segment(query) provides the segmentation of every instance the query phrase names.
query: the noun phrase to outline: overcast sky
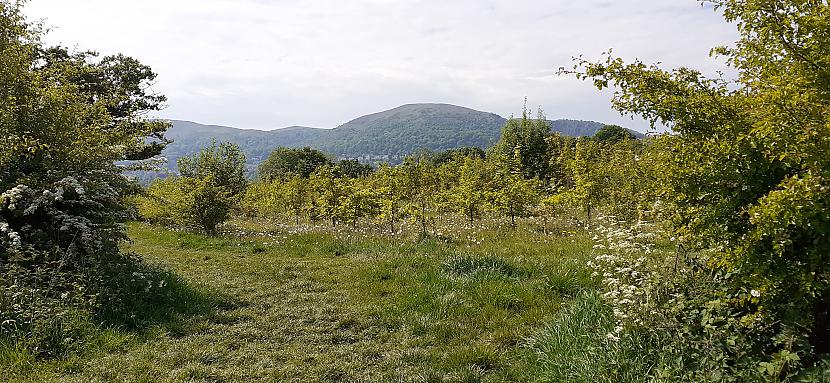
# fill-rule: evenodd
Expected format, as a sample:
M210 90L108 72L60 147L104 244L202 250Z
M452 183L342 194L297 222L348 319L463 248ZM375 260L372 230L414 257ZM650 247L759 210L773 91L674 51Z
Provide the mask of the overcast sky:
M711 74L723 68L723 63L707 57L710 47L734 43L738 34L710 7L702 7L697 0L176 0L30 0L25 11L31 18L42 19L52 28L46 42L109 54L124 53L149 65L159 74L154 90L169 96L168 107L157 116L244 128L269 129L290 126L334 127L356 117L409 103L428 102L450 103L507 116L520 111L525 95L531 108L542 107L549 118L588 119L646 129L641 122L622 117L609 107L610 92L597 92L589 83L554 75L559 66L571 66L571 57L581 54L594 59L611 47L618 57L663 63L666 67L689 66Z

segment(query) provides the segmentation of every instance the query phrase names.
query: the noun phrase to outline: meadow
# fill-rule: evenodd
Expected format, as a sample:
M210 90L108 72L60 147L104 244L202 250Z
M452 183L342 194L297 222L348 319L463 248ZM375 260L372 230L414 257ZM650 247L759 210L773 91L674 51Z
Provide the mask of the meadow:
M41 361L26 360L23 353L6 353L4 362L14 381L96 382L101 381L152 382L163 381L345 381L482 382L546 380L567 372L567 360L579 351L572 342L580 340L578 335L565 340L550 331L561 331L563 322L574 320L572 310L591 305L590 326L610 325L594 292L597 285L586 266L593 244L586 231L574 224L549 235L539 235L536 224L513 230L485 224L439 237L373 235L370 230L338 232L310 226L302 230L273 230L278 226L263 221L237 220L225 225L223 237L209 237L141 223L129 224L130 243L124 247L174 276L167 307L153 307L137 328L100 328L93 331L82 353L63 360ZM159 288L155 281L147 289Z
M277 148L252 172L245 152L234 142L216 142L176 161L177 173L142 186L132 175L161 170L171 122L155 117L168 100L153 90L158 74L135 58L47 45L43 23L26 18L21 1L0 1L0 381L35 382L417 381L423 382L830 382L830 55L830 4L825 0L728 0L707 2L739 33L734 46L712 48L711 54L723 58L731 71L712 78L692 67L667 68L606 52L594 61L580 55L557 72L612 92L611 107L666 131L641 137L618 125L605 125L589 137L567 137L553 132L541 107L533 118L525 103L520 115L505 121L498 141L488 148L458 147L441 152L415 150L397 164L370 164L330 155L311 148Z

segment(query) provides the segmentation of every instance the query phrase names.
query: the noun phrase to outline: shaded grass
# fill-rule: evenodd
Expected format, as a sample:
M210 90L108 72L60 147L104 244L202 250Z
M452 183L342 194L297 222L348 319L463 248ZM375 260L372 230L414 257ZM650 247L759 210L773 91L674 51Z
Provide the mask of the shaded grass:
M175 293L160 305L143 307L146 317L135 321L135 326L99 329L82 354L62 360L46 362L22 361L28 368L17 370L12 380L78 382L115 381L394 381L433 382L526 381L539 380L540 357L526 342L565 306L596 286L585 266L591 245L586 235L549 236L541 243L536 233L493 231L476 234L487 240L480 244L436 238L394 238L382 236L349 236L320 233L294 234L274 232L269 228L244 221L245 233L236 237L212 238L140 224L130 224L131 250L171 271L167 278ZM0 348L0 355L19 357L24 354Z

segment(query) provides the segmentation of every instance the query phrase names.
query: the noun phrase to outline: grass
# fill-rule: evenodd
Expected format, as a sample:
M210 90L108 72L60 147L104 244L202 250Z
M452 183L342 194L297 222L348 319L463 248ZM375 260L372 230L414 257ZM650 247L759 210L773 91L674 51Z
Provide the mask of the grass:
M128 227L133 242L125 247L173 274L176 281L169 307L148 307L153 318L134 328L99 328L86 343L83 352L60 360L34 361L18 350L0 347L0 367L7 367L10 381L106 382L110 381L143 382L188 381L209 382L254 381L380 381L445 382L557 381L555 372L583 345L558 341L550 337L563 315L581 307L595 286L585 265L592 245L587 235L579 232L540 238L539 233L492 230L477 232L473 240L414 239L374 235L339 233L289 233L252 222L238 222L237 236L212 238L135 223ZM569 350L555 348L554 344L565 344Z

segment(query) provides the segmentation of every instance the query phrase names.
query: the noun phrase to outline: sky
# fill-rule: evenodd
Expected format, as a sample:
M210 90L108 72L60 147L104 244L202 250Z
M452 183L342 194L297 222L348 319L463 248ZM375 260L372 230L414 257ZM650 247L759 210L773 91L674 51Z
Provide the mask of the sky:
M411 103L432 102L453 104L507 116L520 113L525 96L530 109L542 108L550 119L567 118L615 123L645 132L647 123L621 115L610 108L611 91L596 91L590 83L555 74L560 67L571 67L574 55L598 60L609 49L625 60L639 59L668 68L687 66L711 75L726 68L723 61L708 57L713 46L731 44L738 39L735 27L725 22L717 11L694 0L218 0L29 0L24 11L29 18L42 20L51 30L44 41L81 50L95 50L104 55L123 53L151 66L158 76L152 90L168 97L167 107L155 117L253 129L271 129L289 126L335 127L357 117Z

